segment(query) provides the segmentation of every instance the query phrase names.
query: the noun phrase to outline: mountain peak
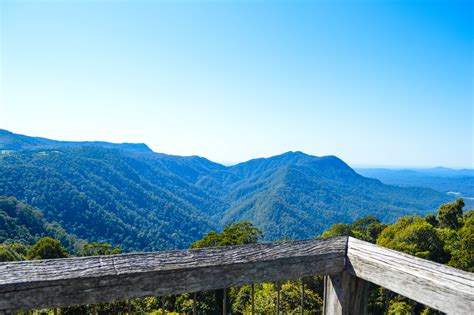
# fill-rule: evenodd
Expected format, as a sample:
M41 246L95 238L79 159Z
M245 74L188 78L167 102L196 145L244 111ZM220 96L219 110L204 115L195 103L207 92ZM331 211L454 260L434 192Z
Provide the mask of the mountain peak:
M288 151L286 152L279 155L280 156L309 156L309 155L301 151Z

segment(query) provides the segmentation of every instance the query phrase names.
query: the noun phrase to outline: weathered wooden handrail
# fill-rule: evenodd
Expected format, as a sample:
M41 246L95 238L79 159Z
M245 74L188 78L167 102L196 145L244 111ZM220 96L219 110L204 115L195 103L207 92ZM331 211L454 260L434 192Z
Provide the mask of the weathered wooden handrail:
M450 314L474 314L474 274L437 263L378 246L353 238L348 239L348 264L346 269L350 274L376 284L421 303Z
M472 274L390 250L345 236L323 240L286 242L207 249L113 255L49 260L0 263L0 310L11 311L84 304L89 304L147 296L159 296L190 292L195 292L269 281L280 281L317 274L329 275L326 280L325 307L326 314L366 313L367 280L422 303L448 313L457 314L471 313L474 309L474 278Z
M319 273L330 274L337 273L343 270L346 256L347 238L342 237L323 241L316 240L308 241L274 243L204 249L134 254L123 254L107 256L1 263L0 268L0 310L5 309L17 310L83 304L87 304L146 296L156 296L176 294L184 292L196 292L267 281L277 281Z

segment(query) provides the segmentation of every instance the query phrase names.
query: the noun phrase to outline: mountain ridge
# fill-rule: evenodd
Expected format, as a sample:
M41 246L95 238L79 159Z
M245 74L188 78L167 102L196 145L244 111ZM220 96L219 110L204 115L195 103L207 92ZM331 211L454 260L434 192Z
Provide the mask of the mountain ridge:
M392 222L399 216L416 213L423 215L434 212L439 205L453 198L430 189L389 186L377 180L361 176L335 155L319 157L291 151L273 157L256 159L230 166L225 166L197 156L183 157L119 147L59 144L52 139L52 147L42 146L40 152L30 147L0 155L0 195L12 196L41 210L48 221L58 222L69 233L83 239L123 245L125 251L138 250L153 250L186 247L211 229L220 229L231 221L250 220L263 231L266 240L275 240L287 237L297 239L314 237L336 222L350 222L369 214L375 214L385 221ZM4 151L2 137L0 133L0 149ZM26 135L18 141L30 141Z
M406 187L428 187L443 192L459 192L461 195L469 197L474 197L474 170L466 169L457 170L441 167L443 168L436 167L438 168L424 169L401 169L367 168L357 168L356 171L360 174L364 176L377 179L389 185L396 185Z
M68 147L78 147L85 146L111 148L111 149L115 148L139 152L153 152L145 143L114 143L102 141L67 141L53 140L41 137L32 137L20 134L17 134L4 129L0 129L0 150L32 150L47 149L60 148L65 146Z

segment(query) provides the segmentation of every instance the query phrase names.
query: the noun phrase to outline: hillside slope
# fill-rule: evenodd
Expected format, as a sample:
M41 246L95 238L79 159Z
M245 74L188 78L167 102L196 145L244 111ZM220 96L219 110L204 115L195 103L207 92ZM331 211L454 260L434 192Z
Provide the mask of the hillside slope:
M208 195L185 180L185 176L192 176L192 168L188 164L188 169L180 168L180 163L169 163L165 160L140 154L135 157L124 151L98 148L65 148L61 152L53 151L40 154L33 152L20 152L4 156L0 161L0 195L14 196L42 210L47 219L57 221L67 230L84 239L122 244L128 250L154 250L187 246L191 242L200 237L211 228L208 217L201 209L211 210L219 205L219 200ZM183 176L176 176L169 170L173 168L180 169Z
M242 181L234 185L232 206L225 214L222 222L248 220L263 228L268 239L281 238L285 236L292 238L304 238L319 234L328 227L328 222L351 222L366 215L372 214L384 221L391 222L404 215L416 213L422 215L431 212L438 206L450 198L430 189L420 188L403 188L386 185L377 180L365 178L352 170L346 163L334 156L320 157L311 156L300 152L289 152L285 154L267 159L254 160L232 167L230 171L242 177Z
M64 246L73 251L79 245L80 241L76 237L65 232L63 228L56 222L49 222L45 220L40 210L22 202L13 197L0 196L0 243L20 242L27 245L32 245L42 237L47 236L51 236L61 241Z

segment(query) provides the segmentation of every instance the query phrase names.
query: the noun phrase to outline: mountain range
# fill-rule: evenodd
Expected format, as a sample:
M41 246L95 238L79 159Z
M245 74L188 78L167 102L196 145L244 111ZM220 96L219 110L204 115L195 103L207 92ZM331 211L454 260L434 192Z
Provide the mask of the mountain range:
M408 187L428 187L441 192L448 192L466 197L474 197L474 170L470 169L463 169L457 170L441 167L422 169L395 169L373 168L359 168L355 170L361 175L378 179L387 184Z
M237 221L251 221L262 230L266 240L311 238L321 233L333 223L349 222L368 215L376 215L381 221L392 222L402 215L433 213L440 204L450 201L453 197L429 188L391 186L359 174L336 156L317 157L300 152L289 152L273 157L255 159L232 166L225 166L197 156L176 156L153 152L144 144L115 144L104 142L66 142L15 134L5 130L0 130L0 195L11 197L38 209L46 222L58 225L75 238L122 245L125 251L142 250L156 250L186 247L212 229L221 229L227 223Z

